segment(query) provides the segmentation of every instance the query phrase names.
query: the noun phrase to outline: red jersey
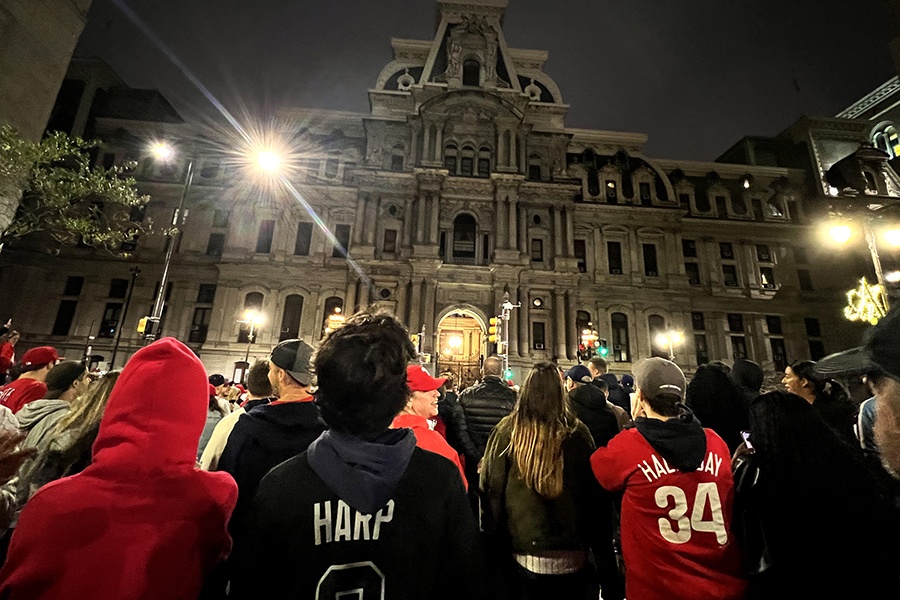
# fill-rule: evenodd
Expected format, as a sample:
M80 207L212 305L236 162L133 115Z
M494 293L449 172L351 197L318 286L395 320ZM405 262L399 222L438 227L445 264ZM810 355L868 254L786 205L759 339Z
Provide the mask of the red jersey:
M14 414L27 404L35 400L42 399L47 391L47 387L45 383L29 378L20 378L0 388L0 405L7 406Z
M621 516L622 549L627 571L625 596L630 600L648 600L707 599L726 600L743 598L745 583L740 576L740 555L730 527L733 501L733 481L728 447L720 437L710 429L706 429L706 454L697 471L682 472L669 465L636 428L623 431L606 446L597 450L591 457L593 473L602 486L611 491L624 491Z

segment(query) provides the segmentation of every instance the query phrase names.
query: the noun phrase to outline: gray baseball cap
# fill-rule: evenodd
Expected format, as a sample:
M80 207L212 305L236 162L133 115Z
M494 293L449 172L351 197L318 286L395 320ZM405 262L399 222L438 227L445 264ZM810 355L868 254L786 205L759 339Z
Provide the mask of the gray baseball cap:
M270 359L272 363L288 372L290 376L302 385L310 385L312 381L312 374L311 360L314 350L310 345L298 339L291 339L280 342L273 350Z
M637 386L645 396L652 399L661 394L666 393L673 394L683 398L686 385L686 381L683 371L673 362L657 357L639 360L633 367L633 372Z

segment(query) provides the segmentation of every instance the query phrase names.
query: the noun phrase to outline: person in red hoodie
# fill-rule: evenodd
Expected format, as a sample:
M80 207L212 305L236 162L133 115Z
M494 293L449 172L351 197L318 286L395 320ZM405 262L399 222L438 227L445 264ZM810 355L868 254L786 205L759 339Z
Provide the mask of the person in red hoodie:
M41 599L46 600L143 599L196 600L206 574L231 550L227 524L237 499L237 486L227 473L208 473L195 468L197 444L206 419L208 402L206 372L201 362L187 346L171 338L164 338L138 351L126 365L110 396L93 449L92 463L82 473L45 485L27 502L11 542L7 561L0 574L0 598L7 600ZM164 380L171 384L165 393L147 394L147 390Z
M442 435L430 427L429 420L438 416L438 408L439 388L448 380L444 378L433 378L422 365L408 365L407 370L407 382L411 391L408 401L402 410L394 419L391 425L393 429L407 428L412 430L416 438L416 446L423 449L443 456L455 464L460 471L460 475L464 486L468 487L464 471L457 452L450 446Z

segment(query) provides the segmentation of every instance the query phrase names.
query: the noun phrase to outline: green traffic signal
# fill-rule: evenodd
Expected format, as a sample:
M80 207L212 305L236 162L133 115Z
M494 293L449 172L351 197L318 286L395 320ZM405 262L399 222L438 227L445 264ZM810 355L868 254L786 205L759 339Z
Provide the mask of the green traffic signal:
M513 377L513 373L512 369L509 368L505 370L504 374L504 378L507 380L511 380Z

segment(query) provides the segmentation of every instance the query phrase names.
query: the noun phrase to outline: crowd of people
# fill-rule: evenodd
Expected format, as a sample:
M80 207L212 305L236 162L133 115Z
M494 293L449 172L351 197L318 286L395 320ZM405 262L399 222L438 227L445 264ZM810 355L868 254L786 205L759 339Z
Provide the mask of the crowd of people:
M535 363L515 390L505 379L500 357L485 357L479 380L461 391L419 363L405 327L390 314L361 312L327 335L316 349L301 340L285 340L248 370L245 386L208 372L188 346L168 337L137 351L121 371L90 374L81 362L61 360L53 347L32 348L15 360L16 334L8 323L0 339L0 369L12 380L0 389L0 561L0 599L171 599L466 598L665 599L893 598L900 588L900 312L891 313L872 329L861 348L786 367L780 389L764 389L764 371L750 360L701 365L689 380L676 364L660 357L641 360L620 379L600 357L564 369L554 362ZM858 406L846 391L851 380L872 390Z

